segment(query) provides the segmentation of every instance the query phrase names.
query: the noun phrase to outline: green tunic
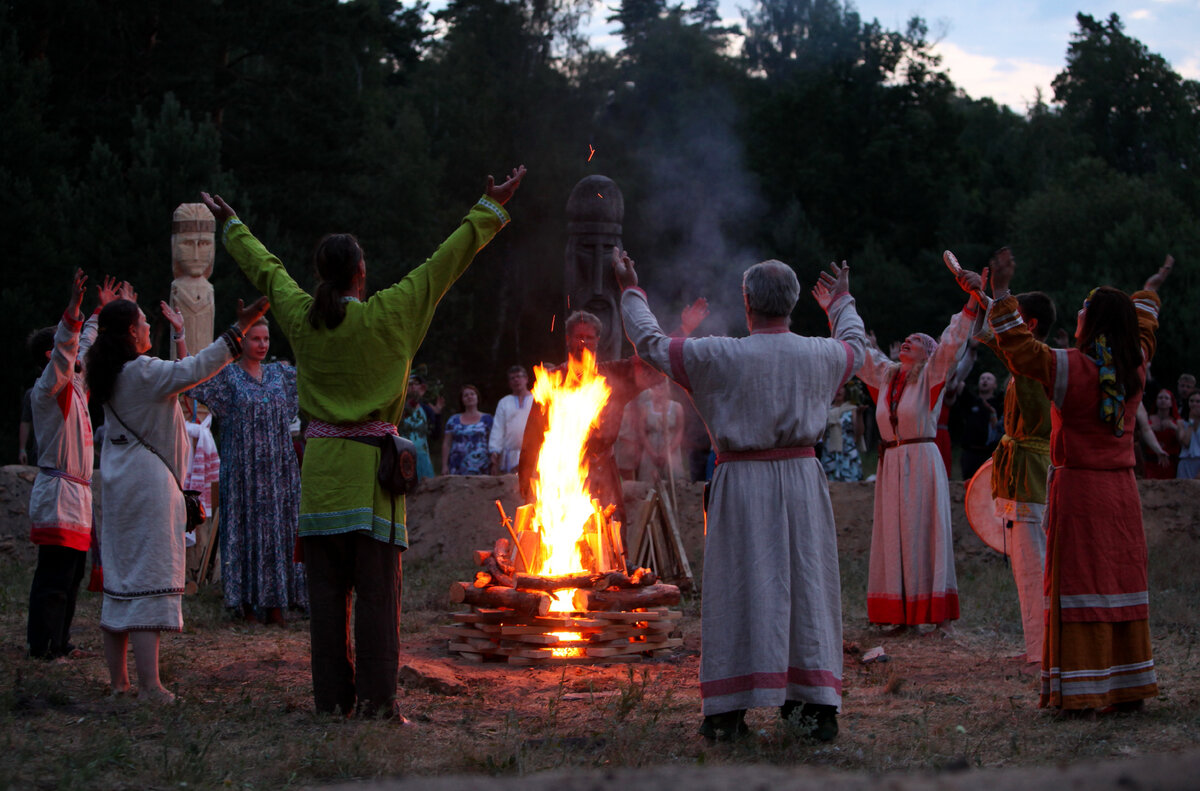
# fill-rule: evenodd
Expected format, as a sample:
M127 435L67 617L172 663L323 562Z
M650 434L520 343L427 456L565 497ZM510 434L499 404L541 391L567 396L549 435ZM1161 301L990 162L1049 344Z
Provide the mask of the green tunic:
M257 289L268 297L276 321L289 341L296 357L300 410L308 417L339 425L379 419L394 424L401 419L411 361L425 335L439 300L469 265L476 254L510 219L503 207L485 196L472 207L463 222L428 260L397 283L361 302L348 302L344 321L334 329L312 327L307 318L313 297L300 288L277 257L270 253L236 217L226 222L223 238L225 247ZM393 532L392 499L377 484L375 474L380 450L364 443L335 438L313 438L308 441L302 470L299 534L306 537L364 531L387 543ZM403 497L395 503L395 544L408 547Z
M993 467L991 479L993 499L997 501L997 513L1007 521L1040 522L1046 501L1048 472L1050 460L1051 403L1043 385L1035 379L1013 372L1005 397L1003 422L1006 432L993 454ZM1003 359L993 337L989 336L983 341Z

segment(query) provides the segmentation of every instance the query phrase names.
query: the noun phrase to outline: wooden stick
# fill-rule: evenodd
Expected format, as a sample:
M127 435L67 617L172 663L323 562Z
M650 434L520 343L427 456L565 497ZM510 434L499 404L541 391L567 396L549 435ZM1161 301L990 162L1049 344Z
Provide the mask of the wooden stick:
M507 529L526 569L532 568L528 560L525 555L511 521L507 516L500 499L494 501L499 513L502 525Z
M694 580L680 534L674 508L669 508L667 512L667 518L669 533L669 539L673 547L682 575L687 581L689 588L694 585Z

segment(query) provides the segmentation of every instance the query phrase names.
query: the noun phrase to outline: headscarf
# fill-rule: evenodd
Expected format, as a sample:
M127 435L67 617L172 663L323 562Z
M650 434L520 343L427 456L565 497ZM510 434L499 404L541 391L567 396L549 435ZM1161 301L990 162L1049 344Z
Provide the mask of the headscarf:
M1101 420L1112 425L1114 436L1120 437L1124 435L1125 402L1126 396L1123 384L1118 382L1110 346L1105 335L1101 333L1096 336L1089 351L1085 352L1092 361L1097 364L1099 371L1100 404L1099 408ZM1094 288L1083 305L1085 310L1095 290Z
M928 335L923 333L913 333L922 343L926 351L926 358L927 360L933 356L938 347L938 343L935 339Z

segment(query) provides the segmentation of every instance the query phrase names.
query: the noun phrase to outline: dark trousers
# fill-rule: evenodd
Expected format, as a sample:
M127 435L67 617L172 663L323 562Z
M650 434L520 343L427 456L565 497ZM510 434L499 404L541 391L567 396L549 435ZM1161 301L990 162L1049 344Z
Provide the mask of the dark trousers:
M389 715L394 705L398 675L400 600L402 578L400 549L360 532L303 538L309 597L313 692L317 712L333 712L338 709L346 716L357 711L364 716ZM351 599L354 603L354 645L350 643Z
M27 642L30 656L41 658L53 658L69 653L69 635L78 593L86 565L87 552L60 546L39 545L38 560L31 587L27 631Z

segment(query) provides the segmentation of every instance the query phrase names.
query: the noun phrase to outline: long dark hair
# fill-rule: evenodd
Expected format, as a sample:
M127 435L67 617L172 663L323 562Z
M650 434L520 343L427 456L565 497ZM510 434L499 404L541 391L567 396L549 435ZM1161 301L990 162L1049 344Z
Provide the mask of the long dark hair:
M93 403L103 404L109 401L113 394L117 377L127 362L137 357L138 353L130 329L139 321L139 309L136 303L128 300L118 299L109 303L101 310L98 318L99 328L96 338L86 355L86 379Z
M358 264L363 260L363 253L357 240L352 234L328 234L320 240L314 253L314 264L319 280L314 295L314 301L308 314L308 320L313 327L318 329L323 325L329 329L335 329L345 318L345 304L340 293L349 289L358 270Z
M1095 339L1103 333L1111 351L1117 382L1123 386L1126 398L1131 398L1142 390L1142 383L1137 373L1142 363L1142 357L1136 311L1131 298L1120 290L1105 285L1094 290L1087 300L1081 333L1076 340L1076 348L1090 355Z

